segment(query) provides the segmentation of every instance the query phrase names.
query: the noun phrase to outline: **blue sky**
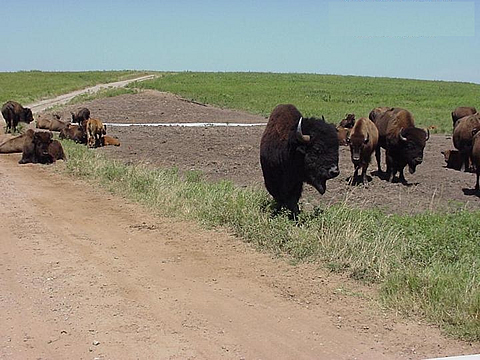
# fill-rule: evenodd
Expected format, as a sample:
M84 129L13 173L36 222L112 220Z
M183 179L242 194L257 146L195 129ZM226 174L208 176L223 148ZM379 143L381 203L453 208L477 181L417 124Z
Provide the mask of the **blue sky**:
M480 5L472 1L346 0L319 1L307 0L255 0L230 1L212 0L164 0L113 1L91 0L1 0L0 41L3 50L0 59L0 71L34 70L55 71L107 70L126 69L173 71L237 71L292 72L391 77L471 82L480 83Z

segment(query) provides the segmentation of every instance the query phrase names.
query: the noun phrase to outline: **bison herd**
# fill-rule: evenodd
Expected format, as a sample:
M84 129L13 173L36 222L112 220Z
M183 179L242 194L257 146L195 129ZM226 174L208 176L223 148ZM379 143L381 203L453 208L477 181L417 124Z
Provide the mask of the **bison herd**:
M401 108L381 107L374 108L369 114L368 118L363 117L355 121L355 114L348 114L337 127L326 123L324 119L304 118L294 105L278 105L271 113L260 143L260 161L266 188L277 203L276 211L285 208L295 216L299 213L298 202L302 192L303 183L312 184L322 195L325 191L327 181L339 175L338 162L340 145L349 146L354 172L350 180L351 184L360 183L367 186L366 173L373 153L375 153L378 176L390 182L397 181L407 185L403 170L407 167L412 175L423 161L423 152L430 135L428 129L416 128L412 114L407 110ZM453 141L456 150L444 151L447 167L475 171L477 176L475 188L479 194L480 160L480 117L475 108L460 107L451 112L454 124ZM385 173L381 167L381 148L385 149L386 165ZM461 161L460 167L451 163L457 158Z
M89 109L85 108L80 109L75 113L71 112L71 120L63 120L58 114L48 115L40 115L34 120L31 109L26 108L14 101L8 101L2 107L2 114L6 122L5 135L0 136L0 153L9 153L22 152L22 157L19 164L32 163L36 163L49 164L61 159L65 160L65 155L61 143L53 138L53 132L58 132L60 139L69 139L81 144L85 144L91 148L102 146L111 145L119 146L120 142L115 138L106 135L106 127L101 120L91 118ZM36 129L30 128L19 135L12 135L17 131L17 127L20 122L28 124L35 121Z
M266 188L276 202L277 211L285 207L295 216L299 211L298 203L305 182L309 184L322 194L326 191L326 181L339 175L339 145L349 146L354 170L349 183L368 185L366 173L374 152L376 157L378 176L391 182L396 181L407 184L404 174L405 167L412 175L423 161L423 152L430 135L428 129L416 128L412 114L406 108L378 107L371 110L368 117L362 117L356 120L354 114L348 114L337 126L327 123L324 118L305 118L293 104L276 106L270 116L260 142L260 162ZM85 107L72 114L69 122L54 114L37 116L35 129L29 129L18 136L4 135L0 140L0 153L22 152L20 163L51 163L65 158L61 143L53 139L53 131L59 132L59 139L69 139L86 145L91 148L108 145L120 145L118 139L106 135L106 126L99 120L90 117L90 111ZM472 107L458 107L451 113L453 125L453 144L456 149L443 152L448 168L477 172L475 190L480 194L480 114ZM32 111L13 101L9 101L2 106L2 114L6 122L5 133L16 131L19 122L30 123L34 120ZM385 150L386 170L382 172L381 161L381 148Z

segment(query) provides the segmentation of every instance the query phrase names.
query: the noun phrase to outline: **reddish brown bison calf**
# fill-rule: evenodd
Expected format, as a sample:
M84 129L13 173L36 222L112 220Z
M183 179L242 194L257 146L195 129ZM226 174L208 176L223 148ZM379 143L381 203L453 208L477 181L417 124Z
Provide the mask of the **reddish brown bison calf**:
M375 151L378 143L378 131L376 125L369 119L362 117L356 121L347 139L347 142L350 147L351 159L354 166L354 173L351 180L352 184L357 182L358 178L358 172L361 167L362 171L360 179L362 184L366 185L366 172L371 160L372 153Z

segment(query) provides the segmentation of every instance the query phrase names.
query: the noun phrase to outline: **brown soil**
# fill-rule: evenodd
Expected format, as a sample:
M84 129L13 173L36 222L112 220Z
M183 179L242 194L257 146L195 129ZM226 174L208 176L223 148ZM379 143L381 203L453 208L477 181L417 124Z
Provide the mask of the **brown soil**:
M21 154L0 155L0 211L2 222L0 243L0 359L13 359L337 359L422 358L480 352L480 345L447 339L435 328L419 320L408 320L383 309L374 301L376 290L309 265L291 266L284 261L256 251L223 231L206 231L193 224L153 216L141 207L83 182L60 175L54 171L62 162L49 166L17 164ZM263 128L159 128L145 127L125 128L109 127L108 134L119 136L122 146L94 149L127 162L141 161L155 165L201 170L212 180L228 178L240 185L263 186L258 161L258 144ZM479 208L478 197L465 195L461 188L471 189L475 176L443 168L440 150L451 145L445 136L435 136L429 141L424 162L415 175L407 175L407 180L418 183L409 187L387 183L374 176L368 188L348 186L345 181L351 170L346 151L342 148L341 177L330 182L324 197L307 188L305 205L347 200L359 206L381 206L388 211L408 212L440 207L451 210L460 207ZM147 92L93 101L86 104L93 116L108 122L242 122L266 121L261 117L189 103L169 94Z

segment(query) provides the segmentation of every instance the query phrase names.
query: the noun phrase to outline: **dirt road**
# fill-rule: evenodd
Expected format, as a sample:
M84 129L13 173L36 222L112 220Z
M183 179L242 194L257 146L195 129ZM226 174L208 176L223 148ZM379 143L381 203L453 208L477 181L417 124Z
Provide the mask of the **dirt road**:
M445 339L436 329L416 322L408 322L382 310L369 299L375 291L323 272L310 265L292 266L283 261L255 251L239 240L221 231L205 231L192 224L153 216L145 209L86 184L54 172L62 163L51 166L17 164L20 153L0 157L0 308L0 359L348 359L423 358L442 355L480 352L478 346Z

